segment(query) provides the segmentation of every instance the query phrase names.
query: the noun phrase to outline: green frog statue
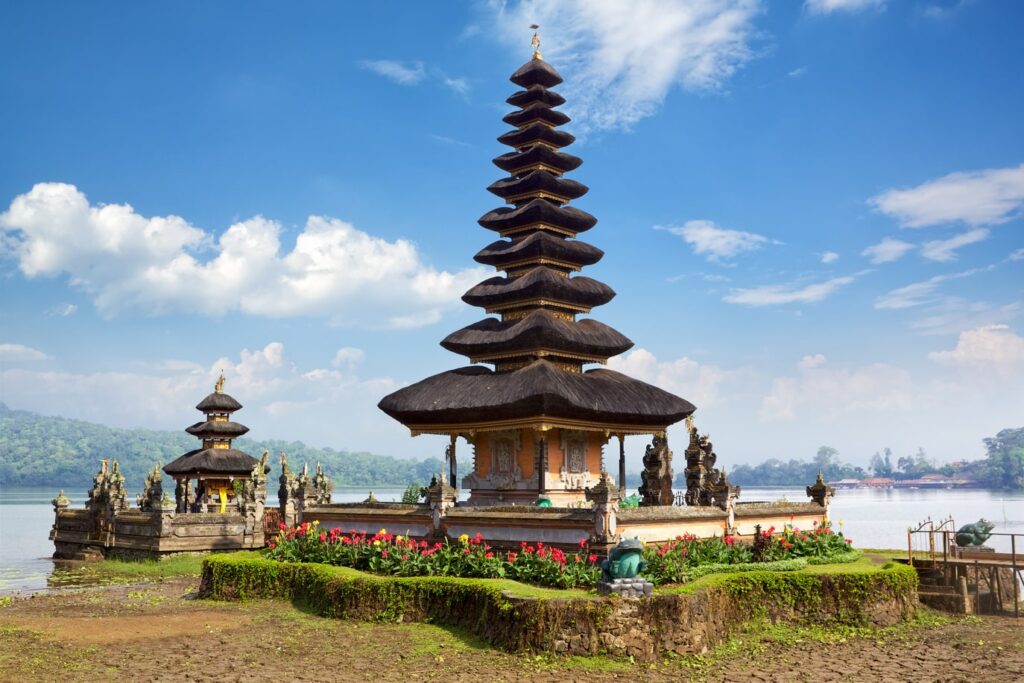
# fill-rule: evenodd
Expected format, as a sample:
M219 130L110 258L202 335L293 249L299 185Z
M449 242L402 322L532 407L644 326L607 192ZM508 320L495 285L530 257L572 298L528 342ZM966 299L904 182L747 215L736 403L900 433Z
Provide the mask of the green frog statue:
M981 546L985 541L989 539L994 528L994 524L982 518L977 522L965 525L958 530L955 536L956 546L965 547L974 547Z
M637 538L623 540L611 550L608 559L602 563L602 573L601 580L609 584L615 579L631 579L636 577L647 565L642 559L643 543Z

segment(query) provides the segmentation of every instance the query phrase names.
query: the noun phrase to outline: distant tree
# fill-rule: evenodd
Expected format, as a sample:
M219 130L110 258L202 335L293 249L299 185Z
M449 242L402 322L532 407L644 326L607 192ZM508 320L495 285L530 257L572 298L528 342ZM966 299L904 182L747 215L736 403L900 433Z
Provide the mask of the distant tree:
M985 471L987 483L998 488L1013 489L1024 489L1024 428L1001 430L996 436L983 439L987 449L987 458Z
M401 502L405 504L418 504L422 496L420 490L421 488L418 484L410 483L402 494Z
M891 460L891 449L885 448L885 458L878 451L871 457L869 467L874 476L887 478L892 476L893 470Z

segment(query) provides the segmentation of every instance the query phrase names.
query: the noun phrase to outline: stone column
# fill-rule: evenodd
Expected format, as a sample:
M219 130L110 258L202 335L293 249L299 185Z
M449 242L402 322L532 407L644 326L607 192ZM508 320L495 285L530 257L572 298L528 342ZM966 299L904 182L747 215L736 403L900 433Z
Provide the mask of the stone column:
M284 452L280 452L281 472L279 479L280 484L278 493L280 510L282 522L288 526L294 526L297 521L297 513L295 497L295 479L288 466L287 456Z
M812 501L820 505L824 508L824 520L828 522L828 513L831 498L834 496L834 488L825 484L823 477L823 472L819 470L816 481L813 485L806 487L806 494L810 497Z
M448 510L453 507L458 496L458 491L448 483L443 471L438 478L431 481L430 485L423 490L431 512L433 535L437 537L445 536L444 521Z
M587 500L593 503L593 510L594 528L591 540L592 544L602 546L609 546L617 541L617 513L621 492L607 471L602 470L597 485L584 491Z

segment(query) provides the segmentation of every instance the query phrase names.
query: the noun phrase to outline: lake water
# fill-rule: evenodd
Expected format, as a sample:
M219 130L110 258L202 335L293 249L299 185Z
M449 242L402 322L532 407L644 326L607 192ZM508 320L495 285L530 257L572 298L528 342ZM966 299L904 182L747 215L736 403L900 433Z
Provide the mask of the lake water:
M844 533L854 540L855 547L892 548L904 549L907 545L907 529L930 517L936 521L952 515L957 527L983 517L995 523L997 532L1024 534L1024 492L1005 493L974 490L853 489L837 491L830 514L836 525L842 519ZM0 593L23 593L43 590L60 580L61 572L50 558L54 548L48 536L53 521L53 511L50 501L57 491L51 489L29 488L6 488L0 491ZM775 500L785 498L791 501L807 500L803 487L758 488L744 486L741 497L743 501ZM367 497L367 489L335 491L333 502L359 502ZM380 501L398 501L404 489L390 489L374 489L374 494ZM1001 551L1009 551L1009 538L993 537L987 544ZM79 493L66 491L74 507L84 506L85 489ZM276 506L276 498L267 501Z

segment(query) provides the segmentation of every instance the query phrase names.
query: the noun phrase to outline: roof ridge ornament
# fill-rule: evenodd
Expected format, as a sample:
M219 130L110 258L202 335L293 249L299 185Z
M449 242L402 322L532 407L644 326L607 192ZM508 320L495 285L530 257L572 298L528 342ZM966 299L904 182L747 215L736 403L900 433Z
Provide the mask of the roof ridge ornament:
M215 394L224 394L224 389L225 377L222 369L219 376L215 384Z
M534 22L530 27L534 32L531 42L531 44L534 49L532 57L534 59L543 61L543 57L540 50L540 46L541 42L537 30L540 26Z

